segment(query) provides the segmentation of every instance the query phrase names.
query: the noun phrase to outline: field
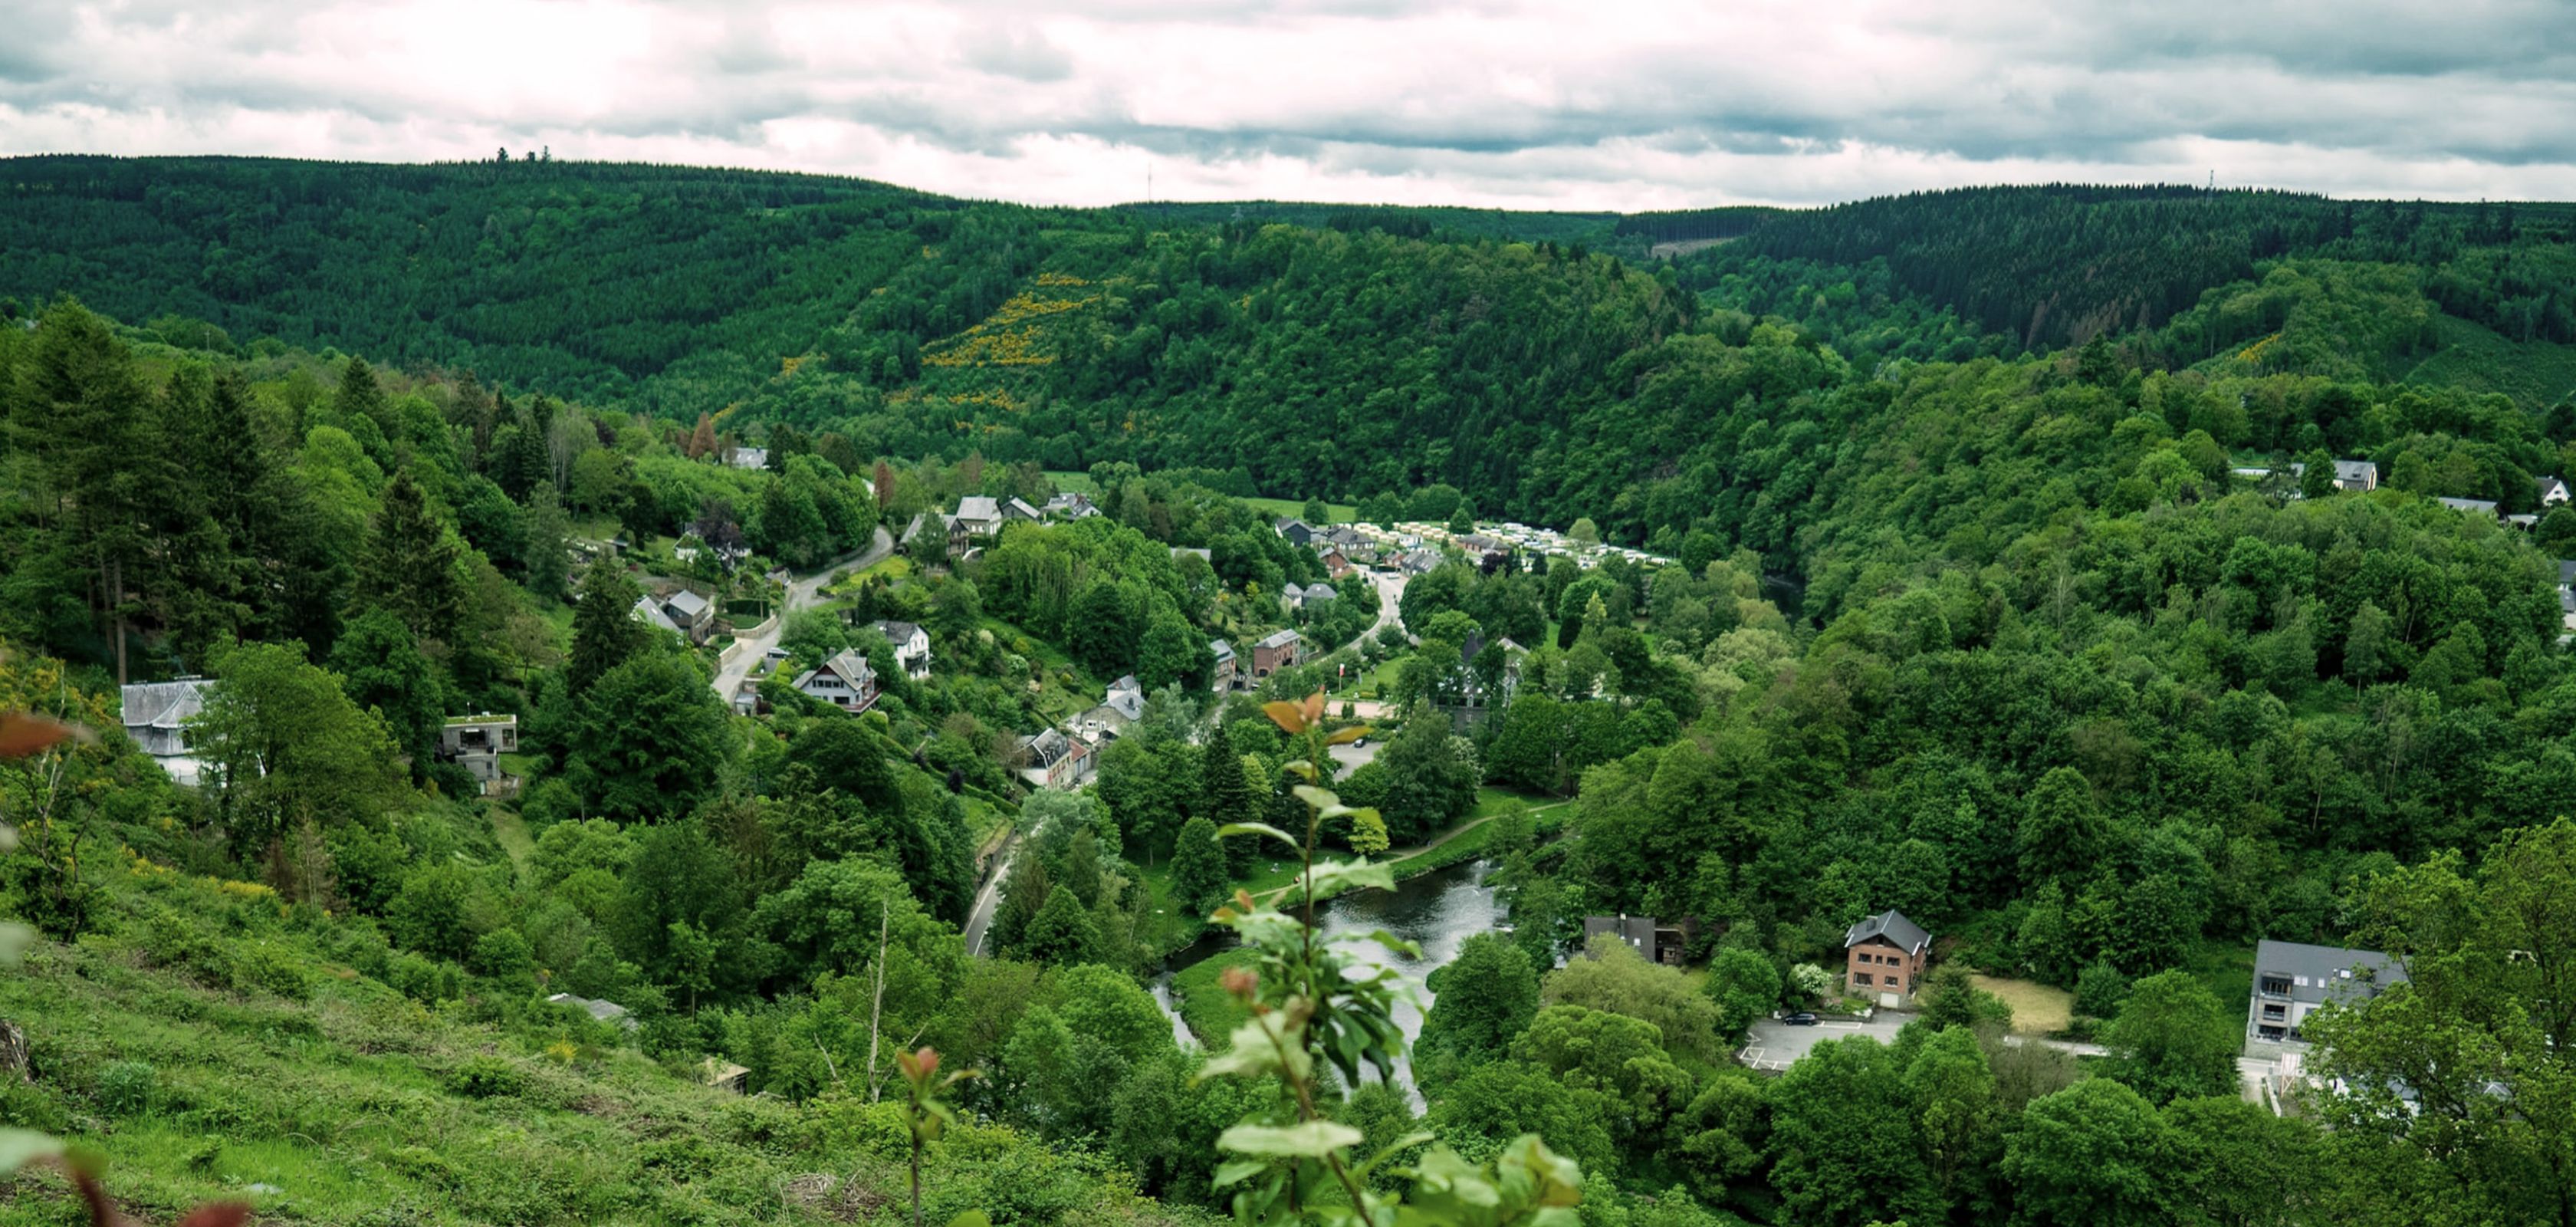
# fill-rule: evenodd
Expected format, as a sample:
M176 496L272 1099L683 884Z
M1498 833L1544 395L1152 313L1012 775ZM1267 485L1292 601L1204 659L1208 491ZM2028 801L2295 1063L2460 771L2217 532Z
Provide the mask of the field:
M2072 994L2037 982L1972 974L1970 980L1975 988L1994 995L2010 1006L2013 1012L2012 1031L2022 1034L2041 1035L2063 1033L2072 1021Z
M1099 492L1087 473L1059 470L1048 470L1045 475L1063 492L1095 495ZM1297 517L1303 515L1303 500L1254 497L1240 500L1275 516ZM1357 507L1352 504L1326 503L1328 514L1333 523L1347 523L1357 520Z

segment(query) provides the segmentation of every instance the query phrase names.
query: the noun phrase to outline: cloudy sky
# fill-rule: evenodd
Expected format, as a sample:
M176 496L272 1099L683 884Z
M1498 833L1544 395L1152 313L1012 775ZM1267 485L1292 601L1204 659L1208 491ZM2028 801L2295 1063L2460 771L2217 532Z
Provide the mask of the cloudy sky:
M1083 204L1160 199L1268 198L1632 210L1724 203L1810 203L1974 182L2161 180L2439 198L2576 198L2576 4L2569 0L2029 2L2006 0L1408 3L1398 0L1071 0L1056 4L654 0L112 1L0 0L0 152L229 153L372 160L440 160L545 146L557 157L690 162L857 174L960 195Z

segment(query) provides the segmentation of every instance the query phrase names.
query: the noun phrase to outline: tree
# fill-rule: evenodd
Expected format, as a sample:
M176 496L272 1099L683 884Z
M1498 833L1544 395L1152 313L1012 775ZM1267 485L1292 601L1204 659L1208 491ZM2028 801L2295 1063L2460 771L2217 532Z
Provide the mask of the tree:
M1741 1038L1753 1021L1766 1016L1780 1004L1783 980L1778 966L1757 950L1731 946L1720 950L1710 965L1706 991L1718 1009L1719 1027L1731 1038Z
M1590 517L1580 517L1575 520L1566 535L1579 544L1587 546L1599 545L1601 539L1599 530Z
M328 826L371 821L402 795L401 757L383 719L351 702L331 674L306 662L300 644L239 644L216 658L217 681L208 688L203 713L189 731L191 746L207 767L237 849L252 850L306 823Z
M1548 974L1543 983L1543 998L1548 1005L1577 1005L1642 1020L1658 1028L1662 1046L1679 1056L1710 1065L1725 1058L1730 1048L1719 1035L1722 1022L1717 1008L1707 994L1693 987L1679 969L1650 962L1613 934L1597 935L1581 957Z
M1975 987L1966 969L1952 962L1937 968L1927 976L1922 996L1923 1008L1921 1020L1924 1025L1935 1029L1989 1027L2000 1029L2009 1026L2012 1014L2009 1005L1993 995Z
M1309 498L1303 503L1302 516L1304 522L1316 526L1323 526L1330 522L1329 508L1321 498Z
M567 663L567 679L574 692L585 691L604 674L633 658L646 642L647 629L634 620L634 605L643 597L631 579L617 565L604 561L592 565L585 571L574 613L571 651Z
M415 778L424 776L438 746L443 720L440 688L429 663L422 655L413 636L389 611L370 610L349 624L334 645L330 664L351 702L373 709L385 722L397 745L410 758Z
M2113 1055L2107 1069L2150 1100L2161 1104L2182 1097L2231 1093L2237 1085L2235 1056L2243 1041L2241 1022L2227 1014L2217 998L2188 973L2177 969L2141 979L2134 984L2104 1038Z
M884 742L855 719L825 718L809 721L789 744L786 759L788 765L807 768L818 786L836 790L873 808L889 808L901 805L893 772L886 764Z
M2130 988L2129 979L2109 962L2097 958L2078 975L2074 996L2073 1012L2080 1016L2103 1019L2115 1017Z
M1100 956L1100 934L1092 917L1072 889L1060 886L1048 892L1045 902L1028 925L1022 944L1027 958L1050 965L1067 966L1097 961Z
M1194 912L1210 911L1224 898L1231 876L1225 853L1218 843L1216 825L1205 817L1193 816L1181 827L1172 859L1174 899Z
M2320 449L2310 451L2303 456L2299 484L2302 498L2312 500L2328 498L2336 491L2334 459L2330 453Z
M2347 630L2343 655L2343 674L2357 690L2378 678L2384 667L2394 621L2372 601L2365 599L2354 611Z
M1186 681L1197 683L1204 680L1206 669L1200 660L1209 650L1178 615L1167 610L1155 619L1147 630L1137 657L1137 677L1148 692Z
M570 530L553 482L540 481L533 487L528 500L528 513L525 523L525 551L521 558L530 591L545 601L558 601L564 596L569 560L568 545Z
M1436 997L1422 1024L1415 1050L1416 1069L1454 1071L1505 1057L1512 1039L1523 1031L1538 1011L1539 982L1537 973L1527 954L1502 934L1480 933L1467 936L1454 959L1431 973L1427 986Z
M2016 1201L2015 1222L2033 1227L2155 1227L2175 1221L2166 1191L2171 1188L2176 1139L2153 1105L2125 1084L2097 1077L2031 1103L2006 1145L1999 1171L2013 1185Z
M580 695L570 738L567 776L588 813L623 820L659 821L683 814L713 791L719 773L737 745L728 728L729 713L693 662L670 651L654 651L611 669Z
M1390 839L1403 846L1423 841L1465 815L1473 807L1481 774L1469 754L1460 753L1460 739L1451 736L1448 718L1426 703L1419 703L1408 714L1403 728L1388 742L1378 759L1385 763L1390 783L1380 806Z
M1551 1005L1536 1014L1527 1030L1511 1043L1511 1056L1546 1070L1577 1089L1601 1092L1620 1107L1613 1124L1614 1137L1634 1141L1661 1137L1667 1119L1687 1105L1696 1089L1691 1075L1673 1062L1662 1045L1663 1032L1653 1024L1630 1016L1571 1005Z
M1462 536L1471 534L1476 530L1471 509L1463 503L1448 516L1445 526L1446 530L1453 535Z
M1820 1042L1770 1085L1765 1096L1771 1107L1771 1183L1794 1222L1852 1227L1917 1215L1933 1222L1939 1206L1917 1124L1893 1050L1866 1036Z
M407 470L398 471L386 489L358 570L357 597L362 604L387 609L419 638L453 644L465 602L458 567L460 550L450 531L431 514L425 493Z
M2030 884L2088 874L2099 865L2108 843L2109 829L2096 804L2091 784L2073 768L2059 767L2046 772L2031 795L2027 812L2015 834L2023 880Z
M1546 1139L1549 1147L1581 1163L1587 1172L1612 1173L1618 1170L1618 1154L1607 1123L1616 1110L1605 1093L1572 1087L1538 1067L1513 1059L1477 1065L1450 1083L1432 1107L1427 1122L1435 1134L1455 1146L1481 1140L1486 1147L1498 1147L1516 1137L1533 1133Z

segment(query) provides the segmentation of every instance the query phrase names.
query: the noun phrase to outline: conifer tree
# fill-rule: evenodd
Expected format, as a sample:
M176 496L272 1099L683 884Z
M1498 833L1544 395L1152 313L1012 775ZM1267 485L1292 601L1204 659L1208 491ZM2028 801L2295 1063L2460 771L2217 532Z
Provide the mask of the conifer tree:
M360 567L358 589L359 604L386 609L422 639L452 643L464 607L464 591L456 568L461 551L446 527L432 514L424 491L405 469L388 484Z
M567 679L573 692L580 692L605 673L633 657L642 645L644 630L633 621L633 607L642 595L634 583L614 564L604 561L591 565L584 574L574 615L571 653L567 665Z

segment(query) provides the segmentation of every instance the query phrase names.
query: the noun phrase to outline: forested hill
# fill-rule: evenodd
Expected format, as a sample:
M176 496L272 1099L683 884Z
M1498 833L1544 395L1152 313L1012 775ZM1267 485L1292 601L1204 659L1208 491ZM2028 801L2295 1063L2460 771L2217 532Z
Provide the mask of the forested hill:
M1784 455L1726 422L1763 423L1782 440L1886 434L1873 419L1915 363L2015 357L2111 337L2124 367L2185 378L2195 391L2276 376L2456 397L2490 391L2537 412L2576 390L2576 215L2569 206L2349 202L2280 193L2060 186L1934 192L1807 211L1728 209L1626 216L1249 203L1055 210L949 199L858 179L538 160L400 167L259 160L42 157L0 163L0 291L29 309L62 293L187 344L246 345L264 336L685 421L703 413L750 439L775 426L842 433L861 452L1085 467L1101 460L1240 471L1266 494L1347 498L1447 482L1485 513L1563 524L1589 514L1620 539L1673 545L1696 527L1724 533L1805 492L1828 454ZM2248 459L2301 449L2321 383L2286 394L2301 406L2212 439ZM2432 493L2511 498L2497 463ZM2431 418L2465 421L2472 403L2455 398Z

